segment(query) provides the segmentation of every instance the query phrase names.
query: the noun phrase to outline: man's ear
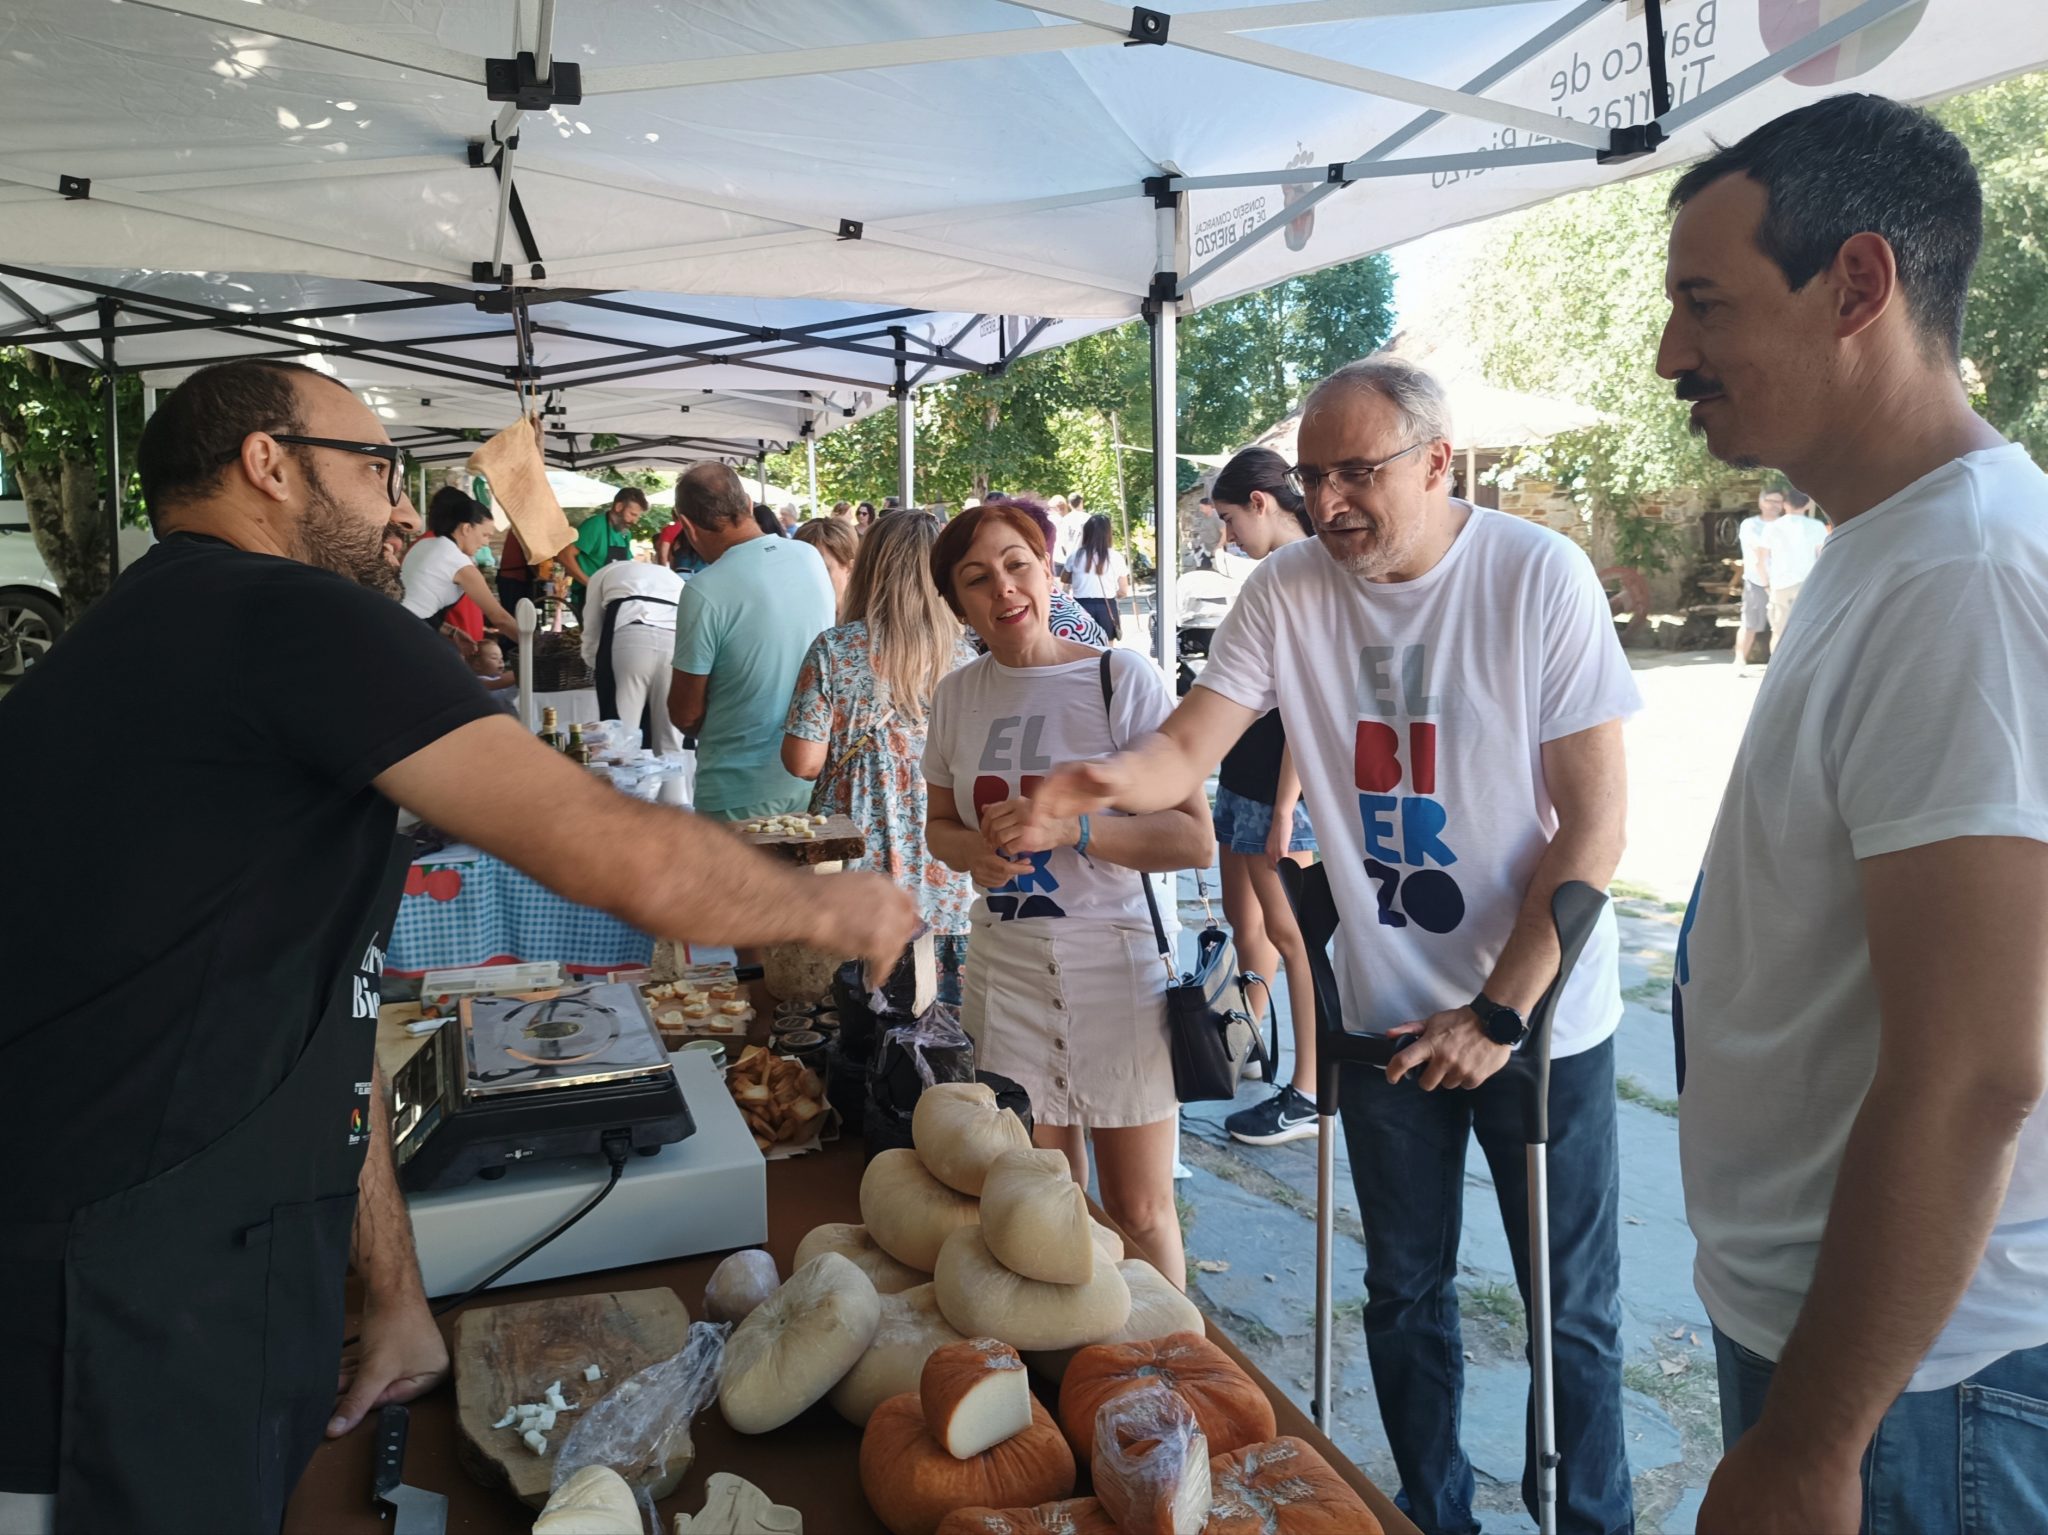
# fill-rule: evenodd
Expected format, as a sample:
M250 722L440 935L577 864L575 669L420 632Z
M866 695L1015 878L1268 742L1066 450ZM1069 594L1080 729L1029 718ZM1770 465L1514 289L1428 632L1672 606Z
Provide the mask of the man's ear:
M236 470L252 488L272 501L282 504L290 499L290 476L293 466L286 445L279 443L266 432L253 432L244 438L236 464Z
M1838 339L1846 340L1873 325L1899 297L1896 256L1886 238L1873 232L1860 232L1844 242L1830 266L1821 276L1834 293L1834 329Z

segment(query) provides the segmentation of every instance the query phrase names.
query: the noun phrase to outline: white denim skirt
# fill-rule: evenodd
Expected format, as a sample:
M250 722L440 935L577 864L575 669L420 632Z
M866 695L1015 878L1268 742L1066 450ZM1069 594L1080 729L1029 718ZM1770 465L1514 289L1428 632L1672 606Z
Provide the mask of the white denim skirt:
M995 920L976 914L963 973L962 1026L975 1041L977 1067L1015 1080L1029 1093L1036 1122L1051 1126L1126 1128L1158 1122L1177 1115L1166 1023L1166 975L1150 927L1059 919Z

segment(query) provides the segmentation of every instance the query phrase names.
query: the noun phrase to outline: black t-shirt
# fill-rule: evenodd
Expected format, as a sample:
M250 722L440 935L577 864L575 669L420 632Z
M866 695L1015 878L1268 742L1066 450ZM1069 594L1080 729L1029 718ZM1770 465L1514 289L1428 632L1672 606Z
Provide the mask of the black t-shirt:
M0 1126L0 1222L62 1222L75 1208L151 1178L215 1140L281 1083L319 1022L339 978L364 964L353 946L392 854L396 808L373 787L373 777L457 727L497 711L450 646L391 599L326 571L185 534L155 546L0 703L0 804L7 807L8 880L0 881L0 947L9 995L0 1013L0 1072L12 1090ZM48 1314L16 1300L49 1284L49 1271L17 1269L0 1256L0 1349L23 1370L0 1417L0 1488L52 1459L56 1416L35 1383L48 1351ZM374 1041L374 1015L363 1023L366 1075Z
M1248 799L1270 806L1276 800L1283 752L1286 744L1284 729L1277 708L1255 721L1226 756L1219 769L1219 786Z

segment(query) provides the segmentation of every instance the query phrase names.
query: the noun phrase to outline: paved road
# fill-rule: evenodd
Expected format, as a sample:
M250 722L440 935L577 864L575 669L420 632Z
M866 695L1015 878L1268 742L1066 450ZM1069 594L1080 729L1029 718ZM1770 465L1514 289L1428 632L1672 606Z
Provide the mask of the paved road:
M1625 1013L1617 1038L1623 1225L1621 1234L1629 1449L1642 1531L1691 1534L1701 1491L1720 1450L1711 1340L1690 1277L1693 1244L1681 1212L1668 989L1678 924L1757 683L1738 676L1724 653L1631 655L1646 708L1630 725L1630 846L1617 878ZM1192 1295L1305 1408L1310 1401L1314 1303L1314 1140L1258 1149L1229 1141L1220 1121L1266 1092L1254 1083L1232 1104L1190 1106L1184 1113L1182 1202ZM1461 1274L1467 1366L1464 1443L1481 1476L1480 1501L1488 1529L1533 1530L1519 1498L1526 1382L1522 1313L1490 1179L1475 1145L1468 1160ZM1391 1490L1397 1483L1380 1424L1358 1325L1363 1259L1339 1144L1335 1438L1359 1464ZM1192 876L1183 876L1184 916L1197 922Z

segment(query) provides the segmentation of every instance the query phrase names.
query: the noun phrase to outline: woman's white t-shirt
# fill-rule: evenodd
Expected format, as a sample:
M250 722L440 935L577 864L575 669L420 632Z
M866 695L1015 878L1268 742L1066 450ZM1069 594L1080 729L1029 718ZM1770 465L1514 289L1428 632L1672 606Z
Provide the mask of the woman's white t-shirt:
M1099 656L1049 667L1008 668L986 654L945 677L935 694L923 765L927 784L953 792L961 823L978 829L980 808L1025 795L1057 764L1100 758L1155 731L1172 711L1172 701L1156 668L1136 650L1111 650L1114 725L1102 699ZM1139 873L1062 848L1028 855L1033 870L992 891L980 891L975 915L998 921L1077 918L1150 923Z
M1124 555L1112 548L1107 555L1105 565L1099 570L1093 567L1085 553L1075 552L1069 564L1070 593L1076 600L1089 599L1114 600L1120 585L1127 578L1128 568Z
M463 568L473 566L473 561L450 537L430 536L419 540L406 552L400 571L404 592L402 604L406 610L426 620L456 602L463 594L455 578Z

